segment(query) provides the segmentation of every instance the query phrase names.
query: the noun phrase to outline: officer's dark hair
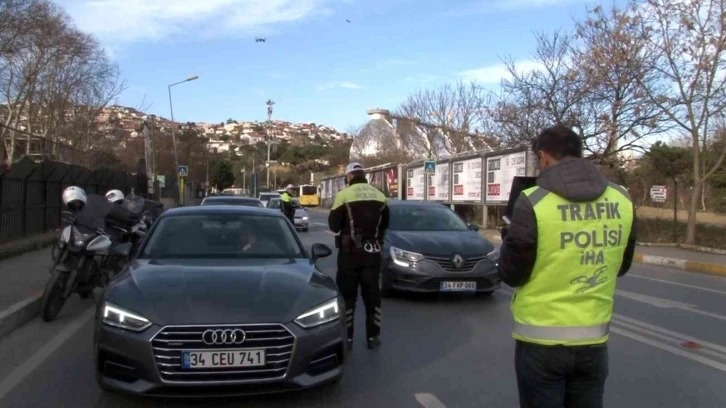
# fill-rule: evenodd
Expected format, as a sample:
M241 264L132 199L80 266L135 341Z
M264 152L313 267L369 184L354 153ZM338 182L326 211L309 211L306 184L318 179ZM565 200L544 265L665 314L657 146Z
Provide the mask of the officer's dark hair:
M356 170L349 173L352 176L349 184L351 184L355 181L361 181L366 179L364 170Z
M532 141L531 149L536 155L539 151L543 151L551 155L555 160L560 160L566 157L582 158L583 154L583 145L581 137L571 129L562 125L556 125L545 129L536 137Z

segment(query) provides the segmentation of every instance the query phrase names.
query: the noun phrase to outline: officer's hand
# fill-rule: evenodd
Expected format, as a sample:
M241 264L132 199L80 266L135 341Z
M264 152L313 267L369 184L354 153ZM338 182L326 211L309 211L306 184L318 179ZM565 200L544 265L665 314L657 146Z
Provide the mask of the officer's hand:
M500 235L503 242L508 233L508 226L503 226L499 228L500 232Z

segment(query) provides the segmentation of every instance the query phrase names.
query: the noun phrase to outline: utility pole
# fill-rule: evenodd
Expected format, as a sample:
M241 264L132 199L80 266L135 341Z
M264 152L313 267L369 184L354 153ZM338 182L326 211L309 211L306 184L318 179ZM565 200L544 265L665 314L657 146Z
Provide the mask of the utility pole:
M269 189L270 185L270 164L271 142L270 131L272 112L273 114L273 105L276 103L269 98L266 103L267 107L267 113L268 119L266 140L267 138L267 159L266 166L267 170L266 181L267 188Z

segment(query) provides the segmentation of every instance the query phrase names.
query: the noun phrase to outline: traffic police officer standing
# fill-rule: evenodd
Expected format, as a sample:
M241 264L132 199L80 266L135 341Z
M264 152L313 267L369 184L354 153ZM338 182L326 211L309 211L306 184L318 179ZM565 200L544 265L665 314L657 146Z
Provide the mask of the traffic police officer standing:
M358 163L351 163L346 167L345 174L347 187L336 194L328 219L330 230L336 233L336 245L339 249L338 253L336 282L344 298L347 323L348 349L351 349L354 330L354 316L359 284L366 312L366 336L369 349L377 348L380 344L381 303L379 281L381 260L380 255L384 235L389 225L389 211L386 197L381 191L367 183L363 167Z
M514 317L515 365L521 407L570 408L597 408L603 406L604 385L608 374L607 343L617 277L622 276L631 268L634 252L636 236L634 208L627 190L619 185L609 182L591 162L582 158L583 150L581 138L570 129L563 126L555 126L545 130L533 140L532 149L538 158L540 170L536 186L526 190L517 199L510 227L502 232L503 240L499 262L499 274L503 281L516 289L511 305Z
M294 225L294 221L295 209L293 205L292 199L292 195L294 191L294 186L291 184L289 184L284 192L280 196L281 211L286 218Z

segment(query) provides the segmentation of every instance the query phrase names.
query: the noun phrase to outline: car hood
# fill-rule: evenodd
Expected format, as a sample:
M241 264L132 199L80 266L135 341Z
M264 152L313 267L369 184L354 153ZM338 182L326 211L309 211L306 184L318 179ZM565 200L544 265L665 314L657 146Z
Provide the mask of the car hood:
M432 256L443 256L448 257L458 254L464 256L483 256L495 249L493 244L481 236L478 232L472 231L393 231L389 230L386 234L386 240L391 245L401 249Z
M307 216L307 213L305 209L304 209L299 208L295 210L295 217L302 217Z
M308 309L337 296L337 288L331 278L315 270L308 260L186 260L134 260L126 271L117 277L107 288L105 299L119 306L141 314L158 325L200 324L271 323L285 323L291 321Z

